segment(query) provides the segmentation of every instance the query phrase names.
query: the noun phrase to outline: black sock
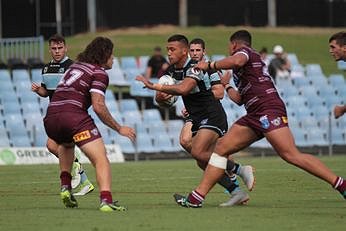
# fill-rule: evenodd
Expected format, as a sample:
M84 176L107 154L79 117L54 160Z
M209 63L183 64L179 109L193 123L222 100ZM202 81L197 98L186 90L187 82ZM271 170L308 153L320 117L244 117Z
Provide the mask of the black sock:
M237 163L231 160L227 160L227 162L226 171L230 174L237 174L238 170L239 170L240 164Z
M230 177L226 174L224 174L220 180L218 181L218 185L219 184L231 193L235 189L239 186L233 182Z

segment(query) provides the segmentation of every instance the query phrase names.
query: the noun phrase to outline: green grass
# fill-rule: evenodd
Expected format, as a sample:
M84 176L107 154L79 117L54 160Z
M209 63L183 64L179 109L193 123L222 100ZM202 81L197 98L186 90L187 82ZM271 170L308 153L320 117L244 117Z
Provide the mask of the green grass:
M0 177L0 228L7 231L16 230L37 231L74 230L95 231L118 230L175 230L186 230L190 231L209 230L243 230L288 231L331 230L345 230L345 212L346 204L342 197L327 184L286 163L280 159L274 157L258 158L237 158L241 163L255 165L257 182L255 190L250 193L251 199L248 205L229 208L218 208L218 204L228 199L222 188L218 186L209 194L202 209L190 209L178 207L173 201L172 194L176 192L187 193L196 186L201 177L201 173L197 168L192 160L153 161L131 162L112 165L113 185L113 196L130 209L126 212L118 212L107 214L98 211L98 194L97 189L89 195L82 197L78 197L79 209L65 209L60 201L59 194L58 165L10 166L1 166ZM346 160L346 155L335 157L325 157L322 160L339 175L346 175L344 164ZM88 164L84 165L91 180L95 182L94 169Z
M81 34L67 38L70 57L74 59L78 53L82 51L89 42L96 36L106 36L111 38L115 44L115 56L129 56L151 55L154 46L159 45L163 48L166 46L166 41L169 36L176 33L180 33L184 34L190 39L197 37L201 37L206 41L208 54L228 54L227 44L230 34L239 29L243 29L245 27L226 27L222 26L210 27L196 27L182 28L171 26L159 26L150 28L132 28L98 32L95 34ZM338 31L344 30L344 28L303 28L299 27L287 28L280 28L246 27L253 35L253 47L258 50L265 46L271 52L274 45L281 44L288 53L297 53L299 61L303 64L314 63L320 63L326 76L332 73L340 73L337 68L335 61L330 57L328 44L328 40L331 35ZM46 61L50 60L47 51L45 53Z

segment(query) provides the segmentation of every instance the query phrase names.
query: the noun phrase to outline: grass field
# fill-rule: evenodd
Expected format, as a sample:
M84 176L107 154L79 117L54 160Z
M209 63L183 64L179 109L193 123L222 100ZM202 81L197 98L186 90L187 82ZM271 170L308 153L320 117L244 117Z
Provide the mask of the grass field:
M184 34L190 39L197 37L201 37L206 41L208 54L227 54L227 48L229 36L237 30L245 28L253 34L253 47L258 50L265 46L271 52L274 45L281 44L287 52L296 53L301 64L316 63L320 63L325 74L338 73L337 67L335 62L330 56L328 49L328 40L331 35L338 31L345 30L345 28L303 28L299 27L283 28L244 27L226 27L222 26L208 27L194 27L184 28L163 25L149 28L132 28L104 31L93 34L89 33L81 34L67 38L67 42L69 47L69 56L74 59L78 53L82 51L89 42L96 36L106 36L111 38L115 44L115 56L130 56L151 55L154 46L159 45L164 49L168 37L173 34L178 33ZM50 60L49 59L47 50L45 53L46 61Z
M78 197L79 209L65 209L59 198L58 166L54 165L16 166L1 166L0 175L0 230L7 231L15 230L36 231L74 230L95 231L118 230L151 230L179 230L198 231L203 230L280 231L345 230L346 220L346 204L342 197L327 184L311 176L275 157L257 158L242 157L237 160L244 164L253 164L256 168L257 183L255 190L250 193L251 199L248 205L229 208L219 208L218 204L228 199L227 195L223 193L223 189L217 185L209 195L202 209L190 209L178 207L174 202L172 196L173 192L188 193L199 181L201 174L192 160L180 160L129 162L112 165L113 189L114 197L130 209L126 212L118 212L107 214L98 211L98 194L97 190L88 196ZM338 174L346 176L345 168L346 156L321 158L324 162ZM90 165L84 165L91 180L95 183L95 177L93 169Z

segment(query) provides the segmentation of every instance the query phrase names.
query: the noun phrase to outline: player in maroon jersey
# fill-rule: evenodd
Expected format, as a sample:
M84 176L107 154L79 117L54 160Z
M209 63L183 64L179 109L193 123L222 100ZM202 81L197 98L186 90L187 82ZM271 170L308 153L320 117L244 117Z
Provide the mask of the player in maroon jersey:
M135 132L132 128L120 125L111 115L105 103L105 92L109 82L108 76L104 69L111 69L113 62L113 43L107 38L101 37L97 37L89 44L83 52L78 55L76 63L72 64L59 83L57 88L48 107L44 123L47 135L59 145L58 149L60 154L59 159L60 168L61 190L60 196L66 207L78 207L77 201L71 193L71 168L74 158L74 145L76 145L82 150L92 163L96 170L96 177L100 191L101 211L125 210L125 207L118 205L113 201L111 191L111 170L104 143L100 133L93 120L86 110L91 106L102 122L122 135L134 140L135 138Z
M224 173L227 163L227 156L237 152L247 147L254 142L265 137L281 158L290 163L327 182L341 193L346 200L346 180L336 175L329 169L317 158L309 154L302 153L296 148L293 136L288 126L288 123L285 106L278 94L270 77L266 72L264 67L265 65L256 51L251 48L251 36L249 32L245 30L236 31L230 38L229 49L230 56L217 62L199 62L196 67L203 70L214 69L233 69L235 76L238 90L236 90L229 85L229 81L230 77L222 80L227 93L232 100L239 104L243 104L247 110L247 114L234 123L225 135L218 140L216 146L206 169L202 180L197 188L186 197L176 194L174 196L176 202L183 207L190 207L197 208L202 206L202 202L207 194Z

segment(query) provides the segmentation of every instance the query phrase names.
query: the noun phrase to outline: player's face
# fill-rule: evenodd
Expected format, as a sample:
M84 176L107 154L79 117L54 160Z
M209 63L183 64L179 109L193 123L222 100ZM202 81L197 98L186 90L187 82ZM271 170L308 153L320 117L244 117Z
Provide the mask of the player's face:
M201 61L203 58L205 54L205 50L203 49L201 44L191 44L189 49L189 53L191 58L192 59L196 61Z
M228 48L229 52L229 55L232 55L236 47L236 43L234 42L229 42Z
M108 58L106 63L103 67L107 70L111 69L113 65L113 61L114 57L112 53L109 58Z
M51 42L49 45L49 50L52 57L55 62L59 62L65 57L67 50L67 49L66 45L62 42Z
M182 66L183 65L186 59L188 51L187 47L186 47L181 43L177 41L172 41L174 42L168 42L167 47L167 53L170 64L174 64L175 65L179 64L179 66L182 62Z
M346 60L346 45L341 46L336 43L336 40L334 40L330 42L329 47L329 51L332 56L336 61L341 60Z

